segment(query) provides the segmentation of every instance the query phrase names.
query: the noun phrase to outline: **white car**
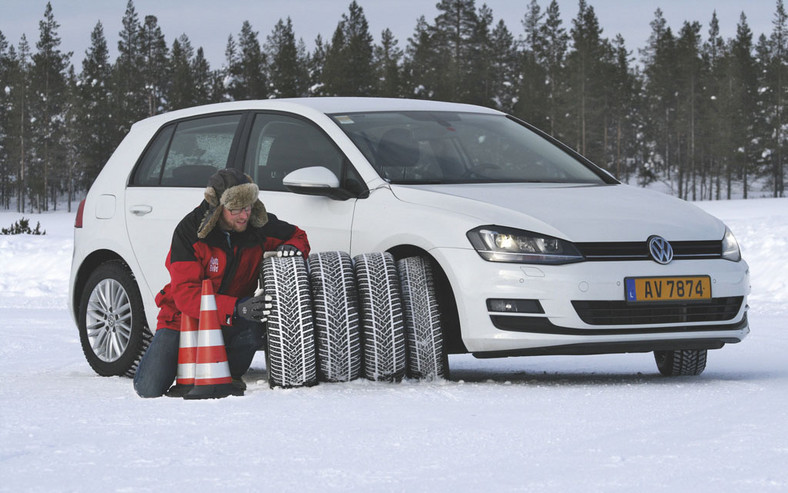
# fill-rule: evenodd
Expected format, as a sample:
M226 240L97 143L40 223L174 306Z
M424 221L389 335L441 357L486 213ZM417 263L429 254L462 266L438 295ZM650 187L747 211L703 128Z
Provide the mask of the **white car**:
M395 258L422 257L433 267L443 338L442 355L468 352L477 357L654 352L659 371L666 375L700 374L705 367L707 350L739 342L748 334L749 269L731 232L722 222L686 202L666 195L624 185L577 153L529 125L499 111L471 105L415 100L371 98L309 98L221 103L171 112L136 123L102 170L78 210L69 299L88 362L101 375L132 374L156 324L155 294L170 280L164 264L175 224L201 201L208 177L222 167L238 167L255 179L267 209L307 231L313 252L388 252Z

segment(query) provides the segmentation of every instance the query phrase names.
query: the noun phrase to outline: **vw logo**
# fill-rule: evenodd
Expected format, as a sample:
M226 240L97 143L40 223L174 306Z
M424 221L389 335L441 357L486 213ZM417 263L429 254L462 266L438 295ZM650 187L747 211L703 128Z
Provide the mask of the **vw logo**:
M673 249L667 240L659 236L651 236L648 241L648 245L651 256L656 262L663 265L670 263L673 259Z

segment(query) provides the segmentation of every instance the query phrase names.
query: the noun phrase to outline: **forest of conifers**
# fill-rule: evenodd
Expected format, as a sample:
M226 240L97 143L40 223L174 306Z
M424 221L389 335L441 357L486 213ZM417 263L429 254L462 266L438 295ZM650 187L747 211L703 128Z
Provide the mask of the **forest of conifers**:
M579 0L578 15L565 25L555 0L543 8L537 0L525 1L522 19L496 22L493 11L473 0L439 0L435 19L419 18L408 40L397 40L387 28L375 43L362 7L352 0L329 40L318 35L310 49L295 33L290 19L280 19L268 34L261 35L247 19L236 34L228 34L223 66L211 68L201 47L194 48L186 34L167 41L155 16L139 14L131 0L127 2L115 60L111 60L102 24L96 23L80 68L72 63L73 54L61 51L57 20L50 3L43 13L37 39L10 41L0 31L0 208L39 212L68 206L83 195L133 122L170 110L218 101L313 96L375 96L420 98L472 103L507 111L553 135L623 181L643 186L659 181L676 195L689 200L784 196L786 142L783 122L788 62L788 20L782 0L775 0L772 33L752 33L742 12L734 38L723 39L715 12L710 12L707 25L690 19L674 31L657 8L646 47L627 47L622 37L606 38L590 2Z

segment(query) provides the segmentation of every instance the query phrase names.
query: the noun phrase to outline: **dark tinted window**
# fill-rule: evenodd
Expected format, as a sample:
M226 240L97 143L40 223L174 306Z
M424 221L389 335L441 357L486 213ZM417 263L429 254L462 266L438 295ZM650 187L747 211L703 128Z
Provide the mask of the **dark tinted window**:
M261 190L286 191L281 179L292 171L306 167L321 166L330 169L341 181L344 159L342 154L326 135L311 123L295 118L277 114L258 114L255 118L245 157L244 171L253 177Z
M393 112L358 113L333 115L334 120L356 144L383 178L394 183L511 183L524 182L605 183L603 173L531 129L503 115L464 113L403 111Z
M220 115L179 122L164 129L158 134L143 156L134 175L132 185L182 187L204 187L209 177L218 170L227 167L230 151L242 115Z

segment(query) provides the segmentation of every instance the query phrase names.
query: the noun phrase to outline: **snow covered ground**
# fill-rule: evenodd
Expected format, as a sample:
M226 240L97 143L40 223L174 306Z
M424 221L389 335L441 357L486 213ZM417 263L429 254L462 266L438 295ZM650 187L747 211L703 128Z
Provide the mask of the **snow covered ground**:
M751 492L788 491L788 198L701 203L697 204L727 222L737 237L751 269L750 335L743 343L710 352L707 370L699 377L667 379L659 376L651 354L516 358L479 361L470 356L451 356L452 380L433 383L407 381L396 385L361 381L344 384L323 384L309 389L269 390L261 352L253 364L246 396L207 401L137 398L129 379L96 377L83 358L76 328L65 305L71 256L73 214L61 212L29 216L47 232L44 236L0 236L0 491L390 491L560 491L607 492L696 491ZM0 213L0 226L7 227L21 217L14 213Z

